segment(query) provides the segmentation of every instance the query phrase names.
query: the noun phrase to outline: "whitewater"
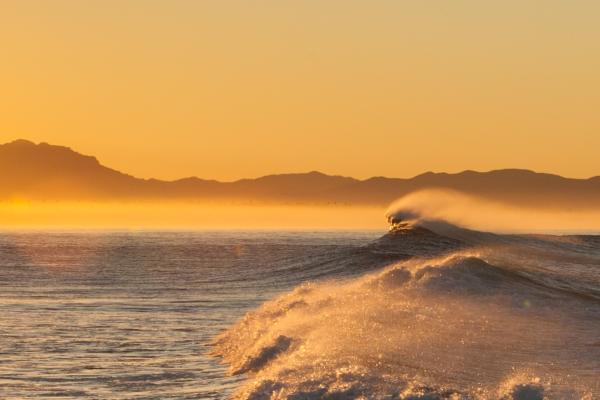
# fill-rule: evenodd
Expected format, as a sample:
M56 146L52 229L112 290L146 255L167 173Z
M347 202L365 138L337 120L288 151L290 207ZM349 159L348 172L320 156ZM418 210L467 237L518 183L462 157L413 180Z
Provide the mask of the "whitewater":
M232 396L237 399L590 399L600 397L600 235L501 234L468 229L438 218L428 218L422 211L404 204L389 213L391 228L387 234L334 259L311 266L312 273L319 277L271 299L246 315L214 339L211 352L228 366L229 374L243 377L243 382Z

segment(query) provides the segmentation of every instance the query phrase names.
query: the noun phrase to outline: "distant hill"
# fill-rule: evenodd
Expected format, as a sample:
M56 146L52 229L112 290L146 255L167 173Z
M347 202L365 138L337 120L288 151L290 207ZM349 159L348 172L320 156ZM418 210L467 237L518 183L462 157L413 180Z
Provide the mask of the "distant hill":
M244 179L233 182L220 182L192 177L173 181L137 178L101 165L96 158L80 154L67 147L57 146L44 143L36 144L23 139L0 145L0 200L17 199L50 201L63 200L154 200L162 199L211 200L249 203L256 202L295 204L333 204L385 206L397 198L413 191L429 188L447 188L499 201L528 206L572 208L600 208L600 176L587 179L571 179L555 175L516 169L505 169L486 172L466 171L454 174L428 172L409 179L377 177L361 180L348 177L326 175L319 172L292 174L270 175L255 179Z

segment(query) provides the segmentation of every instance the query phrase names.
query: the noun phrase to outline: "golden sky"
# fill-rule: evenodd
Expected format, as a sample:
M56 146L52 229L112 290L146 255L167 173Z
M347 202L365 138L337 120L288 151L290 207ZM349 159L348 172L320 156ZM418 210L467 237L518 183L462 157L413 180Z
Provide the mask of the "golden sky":
M0 143L18 138L67 145L83 153L95 155L106 165L142 177L175 178L192 175L226 180L275 173L317 170L363 178L376 175L407 177L429 170L454 172L466 169L485 170L515 166L583 178L600 173L600 1L460 1L365 1L343 0L270 1L0 0Z

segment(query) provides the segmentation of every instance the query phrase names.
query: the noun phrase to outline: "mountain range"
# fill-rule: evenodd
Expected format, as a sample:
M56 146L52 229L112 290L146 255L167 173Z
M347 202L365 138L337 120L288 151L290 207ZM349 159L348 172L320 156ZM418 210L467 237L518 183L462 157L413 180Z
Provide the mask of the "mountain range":
M215 201L248 203L365 205L384 206L404 195L417 190L432 188L450 189L501 202L525 206L563 208L600 208L600 176L584 179L573 179L550 174L520 169L505 169L486 172L466 171L453 174L427 172L409 179L378 177L362 180L349 177L327 175L319 172L270 175L254 179L243 179L232 182L222 182L193 177L170 181L137 178L102 165L95 157L83 155L67 147L42 143L36 144L26 140L17 140L0 146L0 200L18 199L36 201L89 201L170 200Z

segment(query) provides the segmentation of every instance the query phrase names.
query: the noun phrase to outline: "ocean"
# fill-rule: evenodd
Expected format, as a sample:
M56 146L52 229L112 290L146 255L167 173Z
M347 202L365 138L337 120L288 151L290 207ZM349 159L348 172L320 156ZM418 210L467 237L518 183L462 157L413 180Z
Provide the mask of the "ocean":
M352 251L377 236L372 232L255 232L5 232L0 235L0 399L45 398L60 399L225 399L239 385L241 377L226 377L226 368L207 352L214 337L260 303L307 280L316 280L339 273L317 267Z
M4 232L0 234L0 399L349 399L592 399L600 396L600 235L503 235L466 230L449 224L411 224L400 224L392 231L323 232L244 231L152 232L139 231L53 232Z

